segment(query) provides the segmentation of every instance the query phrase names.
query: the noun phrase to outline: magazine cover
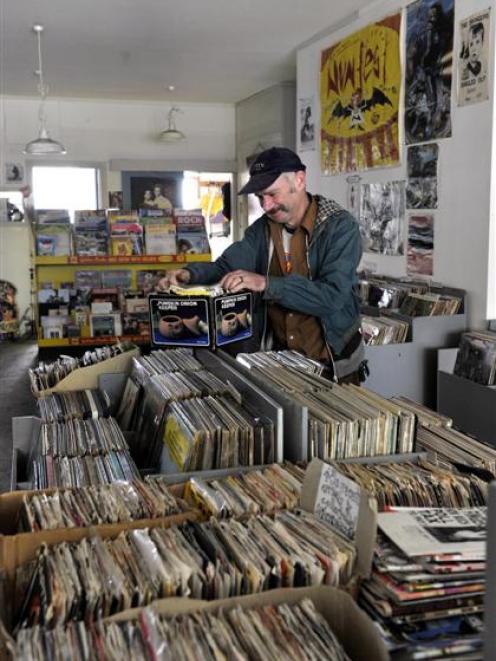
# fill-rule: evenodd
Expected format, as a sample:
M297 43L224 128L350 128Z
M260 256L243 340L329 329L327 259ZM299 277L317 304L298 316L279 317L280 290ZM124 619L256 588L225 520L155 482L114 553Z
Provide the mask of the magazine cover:
M216 299L214 304L215 308L216 342L217 346L222 346L234 342L246 339L252 336L252 293L244 293L238 295L228 296Z
M486 507L468 509L432 508L398 508L393 511L378 514L378 524L380 529L405 553L409 556L426 555L430 556L455 553L468 556L485 558L487 516Z
M211 340L210 335L208 301L202 298L172 299L157 295L149 295L149 304L151 335L152 343L159 346L185 346L208 347Z

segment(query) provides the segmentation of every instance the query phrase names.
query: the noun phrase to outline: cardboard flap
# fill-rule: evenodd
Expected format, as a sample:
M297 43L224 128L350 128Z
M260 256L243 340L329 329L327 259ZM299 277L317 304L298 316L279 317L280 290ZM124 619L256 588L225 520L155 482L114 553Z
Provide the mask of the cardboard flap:
M314 513L317 517L332 526L349 539L354 541L357 549L357 569L360 576L365 578L370 575L377 530L377 503L375 499L362 489L352 480L345 476L332 466L318 459L314 459L308 465L303 482L301 494L301 507L307 511Z

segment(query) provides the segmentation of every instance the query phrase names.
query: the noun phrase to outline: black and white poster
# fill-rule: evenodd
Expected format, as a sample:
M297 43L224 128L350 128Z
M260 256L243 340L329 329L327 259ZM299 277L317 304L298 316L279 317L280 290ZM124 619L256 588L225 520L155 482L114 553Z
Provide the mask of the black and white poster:
M407 157L407 169L408 179L406 193L406 206L410 209L436 209L438 205L437 178L438 144L426 144L409 147Z
M489 99L489 73L490 9L488 8L461 21L459 25L460 35L460 50L458 60L458 105L461 106L478 103Z
M316 145L315 136L315 101L313 96L306 98L299 98L299 126L300 150L314 150Z
M386 255L396 256L404 254L405 210L405 181L395 181L383 183L362 184L360 194L360 214L359 221L364 251Z
M451 136L451 90L453 59L454 0L420 0L407 6L405 96L405 136L407 145Z

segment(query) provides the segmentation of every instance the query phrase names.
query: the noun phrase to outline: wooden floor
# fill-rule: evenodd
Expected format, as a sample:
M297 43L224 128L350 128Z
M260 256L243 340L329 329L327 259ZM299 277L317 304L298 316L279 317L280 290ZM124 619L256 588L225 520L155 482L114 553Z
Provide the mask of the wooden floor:
M28 375L28 368L36 365L38 361L38 348L35 341L5 341L0 343L0 491L2 492L10 489L10 482L12 443L11 419L15 416L36 415L37 411L35 399L31 393Z

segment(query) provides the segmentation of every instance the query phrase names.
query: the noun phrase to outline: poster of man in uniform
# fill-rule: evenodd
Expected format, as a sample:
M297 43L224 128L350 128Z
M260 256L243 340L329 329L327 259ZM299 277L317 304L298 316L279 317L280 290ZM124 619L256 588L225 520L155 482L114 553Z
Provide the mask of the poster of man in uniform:
M400 46L399 36L400 14L396 14L365 27L322 52L320 76L321 132L320 154L321 170L325 176L399 164L398 121L398 111L401 81Z
M451 136L451 88L453 57L453 42L454 18L453 0L419 0L407 7L407 27L405 91L405 134L407 145Z
M434 143L429 144L412 146L408 148L407 161L407 170L408 178L406 192L406 207L412 209L432 209L437 208L438 204L437 183L437 173L438 145Z
M425 214L423 215L413 215L409 216L408 233L407 266L407 273L412 276L417 274L431 276L433 275L433 262L434 234L433 229L434 219L432 214Z
M470 16L459 23L460 35L460 51L458 61L458 105L461 106L478 103L489 99L489 83L488 66L490 30L490 9Z
M385 183L362 184L360 198L360 214L359 221L364 251L386 255L396 256L404 254L405 191L405 181L394 181Z

